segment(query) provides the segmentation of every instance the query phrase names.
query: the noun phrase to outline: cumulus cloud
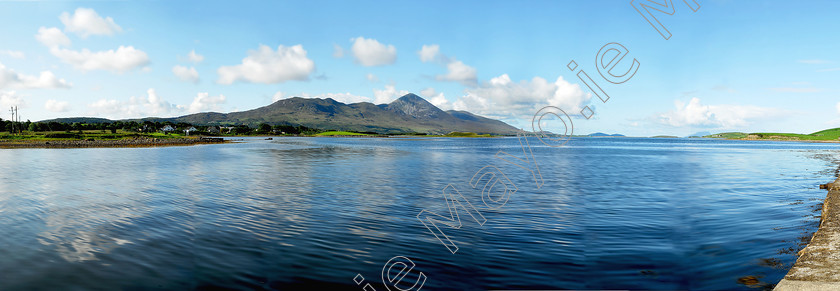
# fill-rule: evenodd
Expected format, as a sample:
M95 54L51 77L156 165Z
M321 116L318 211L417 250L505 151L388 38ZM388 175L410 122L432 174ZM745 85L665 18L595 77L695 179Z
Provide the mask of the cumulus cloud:
M199 75L194 67L188 67L177 65L172 68L173 74L183 81L195 83L199 83Z
M55 27L48 28L44 27L40 27L37 34L35 35L36 39L44 45L48 47L67 46L71 45L70 39L59 29Z
M189 105L188 110L190 113L194 113L212 111L220 111L219 105L226 102L226 98L224 95L214 96L210 96L209 93L203 92L205 93L200 93L194 98L193 102Z
M248 57L244 58L240 65L232 66L223 66L218 69L219 78L217 83L224 84L231 84L237 81L268 84L279 83L291 80L308 80L310 74L314 71L315 67L314 62L307 57L307 53L301 45L287 47L279 45L276 52L266 45L262 45L256 50L248 51Z
M429 62L437 60L440 54L440 49L439 45L435 44L431 45L423 45L420 51L418 51L418 55L419 55L422 62Z
M195 64L201 63L204 59L204 56L196 53L195 50L193 50L188 53L186 59L188 59L186 60Z
M155 90L151 88L147 90L147 96L136 97L132 96L129 100L125 101L102 99L88 105L91 114L101 116L115 118L133 118L154 116L159 117L170 117L177 113L183 112L185 107L172 104L158 96Z
M25 54L23 52L19 51L7 50L2 50L4 51L0 51L0 55L6 55L13 58L18 59L23 59L25 58Z
M377 89L373 89L374 93L374 104L382 104L389 103L404 95L409 94L409 91L403 90L396 90L395 85L386 85L384 89L381 90Z
M1 108L7 109L12 106L17 106L22 108L26 108L27 102L23 98L14 91L7 91L3 92L0 92L0 104Z
M452 108L456 110L465 110L482 115L500 119L528 119L541 108L547 105L553 105L571 114L576 114L590 101L591 95L583 91L579 85L568 82L561 76L552 82L540 77L535 77L529 81L525 80L518 82L513 82L507 74L493 78L488 82L483 82L475 87L465 89L465 95L453 103Z
M453 81L460 82L468 86L473 86L477 81L477 74L476 69L470 66L466 65L460 61L452 61L446 65L448 73L444 75L439 75L436 77L438 80L449 81Z
M371 82L378 82L379 80L379 78L375 75L371 73L369 73L366 75L366 79Z
M65 101L60 101L52 99L51 99L45 102L44 108L49 111L54 112L65 112L69 110L69 103Z
M75 33L79 35L83 38L86 38L91 35L112 35L116 32L121 32L122 28L114 22L114 20L110 17L103 18L96 13L93 9L85 8L77 8L73 14L66 12L62 13L59 18L64 25L66 31Z
M438 92L433 88L432 87L420 91L420 94L431 103L437 107L443 110L448 110L452 109L452 104L445 97L443 92Z
M676 127L691 126L697 127L720 128L722 129L743 127L749 125L755 120L779 117L785 115L784 111L778 109L753 106L731 105L702 105L699 98L692 98L689 102L675 101L675 110L659 115L658 118L660 123Z
M475 68L465 64L453 57L449 57L441 53L439 45L435 44L431 45L423 45L421 49L418 53L422 62L435 62L443 66L447 69L447 74L437 75L436 79L440 81L450 81L459 82L466 86L472 87L477 85L477 72Z
M51 49L51 53L60 59L64 62L73 66L77 69L84 71L99 70L103 70L121 73L147 65L150 61L146 53L131 46L121 46L116 50L112 50L93 52L87 49L77 51L54 47Z
M393 64L396 60L397 55L396 48L392 45L385 45L374 39L366 39L362 36L351 39L353 43L351 50L355 58L356 62L364 66L379 66Z
M0 65L0 88L28 89L45 88L68 88L72 87L72 84L62 79L57 78L51 71L42 71L38 77L34 76L17 73L17 72L4 66L1 62Z

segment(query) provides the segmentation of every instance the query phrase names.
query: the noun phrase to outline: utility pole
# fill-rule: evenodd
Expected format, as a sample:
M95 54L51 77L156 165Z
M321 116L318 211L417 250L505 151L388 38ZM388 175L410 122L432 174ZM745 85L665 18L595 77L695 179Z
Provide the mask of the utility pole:
M10 133L14 134L15 130L15 112L14 107L11 107L10 110L12 117L11 121L12 129L10 132Z

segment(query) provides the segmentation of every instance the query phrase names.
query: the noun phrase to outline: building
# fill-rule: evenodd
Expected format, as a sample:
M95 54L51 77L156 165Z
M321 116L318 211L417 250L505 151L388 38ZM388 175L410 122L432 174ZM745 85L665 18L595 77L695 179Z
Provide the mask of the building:
M190 127L190 128L184 130L184 131L186 135L190 135L191 132L194 132L198 130L194 127Z

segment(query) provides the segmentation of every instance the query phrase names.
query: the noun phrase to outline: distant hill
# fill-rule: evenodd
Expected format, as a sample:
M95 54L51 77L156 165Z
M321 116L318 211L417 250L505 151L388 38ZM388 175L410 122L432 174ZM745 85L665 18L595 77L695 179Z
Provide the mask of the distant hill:
M837 141L840 137L840 128L834 128L820 131L809 134L787 133L770 133L764 132L754 133L732 132L728 132L708 135L703 137L715 138L736 139L759 140L763 139L766 140L794 140L829 141Z
M620 134L607 134L599 132L597 132L595 133L590 134L587 136L594 137L625 137L624 135Z
M71 118L59 118L40 121L38 122L47 123L51 122L66 123L82 123L91 124L110 123L115 121L104 118L82 117L73 117Z
M302 125L306 127L333 130L386 133L403 133L414 132L436 134L445 134L456 131L483 134L510 135L515 134L518 130L504 122L479 116L465 111L443 111L416 94L407 94L388 104L376 105L366 102L347 104L328 98L324 99L295 97L277 101L269 105L246 111L226 113L209 112L192 114L173 118L146 118L142 120L182 122L198 125L244 125L255 126L261 123L273 125ZM63 118L75 123L78 118Z
M711 132L705 131L701 131L703 132L697 132L686 137L702 137L706 136L711 135Z

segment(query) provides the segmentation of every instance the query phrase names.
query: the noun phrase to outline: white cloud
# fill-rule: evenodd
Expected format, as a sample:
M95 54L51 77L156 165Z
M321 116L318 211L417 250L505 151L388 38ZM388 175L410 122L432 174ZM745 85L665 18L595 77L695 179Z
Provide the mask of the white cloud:
M371 73L369 73L366 75L366 79L371 82L378 82L379 80L379 78L375 75Z
M423 45L421 49L418 53L422 62L429 62L437 60L439 55L440 55L440 49L439 45L435 44L433 45Z
M699 98L693 98L687 103L677 100L675 102L675 110L662 114L658 116L659 122L668 125L676 127L690 126L729 129L747 126L751 124L753 120L762 119L770 119L786 115L783 111L778 109L753 106L731 105L702 105Z
M452 106L454 110L464 110L474 113L499 119L530 119L535 112L544 106L553 105L565 111L570 115L578 113L591 99L591 95L583 91L579 85L570 83L559 76L553 83L540 77L535 77L529 81L525 80L514 83L506 73L492 79L488 82L483 82L476 87L465 89L466 95L454 102Z
M333 57L338 58L342 58L344 55L344 49L340 46L336 44L333 45L334 48Z
M51 71L42 71L39 76L26 75L18 73L13 70L6 67L0 62L0 88L28 89L45 88L69 88L73 85L62 79L57 78Z
M436 44L432 45L423 45L421 49L418 53L422 62L435 62L446 67L448 73L441 75L437 75L436 78L439 81L450 81L459 82L466 86L472 87L477 85L477 72L475 68L465 64L453 57L449 57L441 53L439 45Z
M350 40L354 42L351 48L354 55L356 62L364 66L379 66L393 64L396 60L397 55L396 48L392 45L385 45L374 39L366 39L361 36Z
M280 83L291 80L308 80L310 74L314 71L315 67L314 62L307 57L307 53L301 45L287 47L279 45L276 52L269 47L261 44L258 50L248 52L248 56L242 60L242 64L234 66L223 66L218 69L219 78L218 83L223 84L231 84L237 81L256 83L263 83L267 84Z
M836 108L839 115L840 113L840 103L839 101L836 105Z
M177 65L172 68L172 72L180 79L187 82L198 83L199 81L199 75L194 67L188 67Z
M47 100L44 106L45 109L52 112L65 112L69 110L69 103L65 101L59 101L52 99L48 100Z
M59 29L55 27L48 28L44 27L40 27L37 34L35 35L36 39L44 45L48 47L67 46L71 45L70 39Z
M7 109L12 106L17 106L22 108L26 108L27 102L23 98L14 91L6 91L4 92L0 92L0 104L1 108Z
M195 64L201 63L204 59L204 56L196 53L195 50L193 50L189 52L187 56L187 61L191 62Z
M460 82L465 85L470 86L474 86L477 82L477 74L476 69L470 66L466 65L460 61L453 61L447 64L447 71L448 71L446 75L438 75L437 78L438 80L449 81L453 81Z
M146 53L131 46L120 46L117 50L113 50L93 52L87 49L77 51L53 47L51 53L66 63L73 65L74 67L83 71L98 70L103 70L115 72L124 72L144 66L151 63Z
M85 38L91 35L112 35L116 32L121 32L122 28L114 22L111 17L102 18L93 9L85 8L77 8L72 16L67 12L62 13L59 18L64 25L66 31L73 32Z
M220 111L220 107L218 105L226 102L226 97L223 95L215 96L211 96L206 92L204 93L200 93L194 98L193 102L189 105L188 109L190 113L194 113L212 111Z
M170 117L177 113L183 112L186 107L172 104L158 96L154 89L147 89L147 96L136 97L132 97L125 101L101 99L88 105L91 111L90 114L100 116L114 118L128 118L151 117Z
M420 91L421 96L428 100L431 103L437 107L443 110L448 110L452 109L452 104L445 97L443 92L438 92L433 88L431 87Z
M0 55L6 55L13 58L18 59L23 59L25 58L25 54L23 52L19 51L7 50L2 50L4 51L0 51Z
M409 92L405 90L396 90L394 85L386 85L384 89L381 90L377 89L373 89L374 93L374 104L382 104L389 103L404 95L409 94Z

